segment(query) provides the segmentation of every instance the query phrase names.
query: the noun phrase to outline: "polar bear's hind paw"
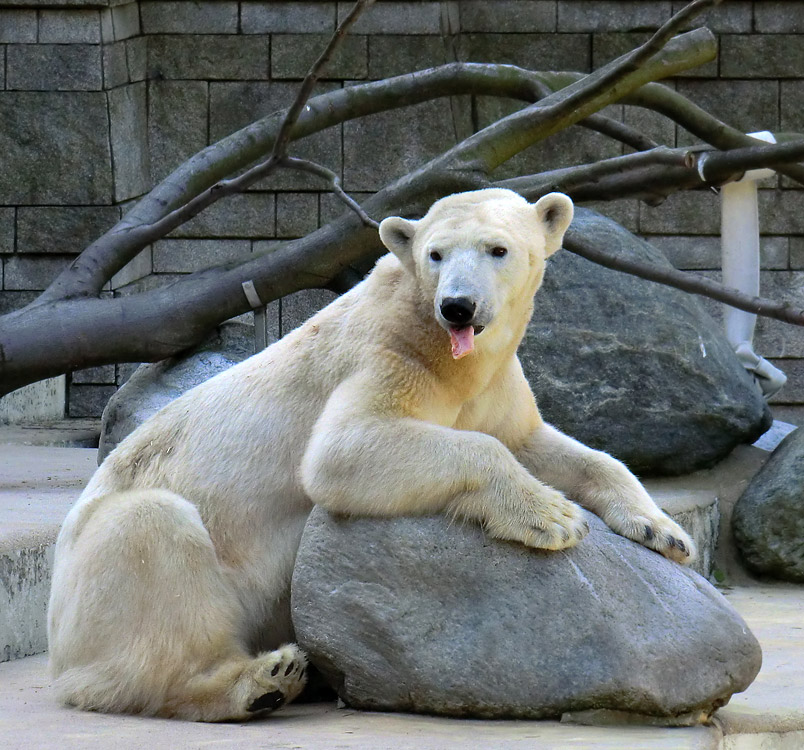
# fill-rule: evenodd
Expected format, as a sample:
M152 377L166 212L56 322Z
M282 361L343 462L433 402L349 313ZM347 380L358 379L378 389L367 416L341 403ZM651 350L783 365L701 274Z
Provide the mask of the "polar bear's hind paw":
M254 668L251 672L251 685L246 703L246 711L252 714L274 711L297 697L301 692L306 682L306 671L307 661L302 651L293 645L286 645L275 651L262 654L256 659Z

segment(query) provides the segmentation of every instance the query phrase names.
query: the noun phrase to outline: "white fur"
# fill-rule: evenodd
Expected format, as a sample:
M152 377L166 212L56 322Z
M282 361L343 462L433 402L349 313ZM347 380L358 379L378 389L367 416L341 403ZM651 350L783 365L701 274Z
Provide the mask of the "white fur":
M418 223L394 217L382 222L380 236L395 255L382 258L369 278L273 346L183 395L137 429L104 461L67 517L58 540L49 616L51 663L64 701L87 709L136 712L203 720L243 719L264 694L291 700L303 686L304 657L294 645L289 613L289 582L302 529L313 502L338 512L377 516L447 513L481 522L492 536L552 550L574 546L588 530L578 506L564 498L565 493L603 517L613 529L680 561L695 553L689 537L657 508L636 479L617 460L577 443L543 423L516 356L544 270L545 257L558 249L573 212L570 200L552 193L533 206L507 190L486 190L443 198ZM435 309L442 294L466 294L476 300L485 330L477 336L472 354L454 361L446 328ZM440 265L428 260L433 247L444 256ZM506 247L504 258L490 256L491 247Z

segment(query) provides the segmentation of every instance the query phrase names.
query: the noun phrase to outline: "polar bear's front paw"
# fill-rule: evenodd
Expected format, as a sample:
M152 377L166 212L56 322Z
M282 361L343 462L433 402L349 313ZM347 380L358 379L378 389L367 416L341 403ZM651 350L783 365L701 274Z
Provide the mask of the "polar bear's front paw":
M691 563L696 559L697 553L695 544L690 537L681 527L662 512L660 515L652 517L638 515L629 519L625 523L619 524L622 528L617 528L612 524L608 524L617 532L645 546L658 552L667 558L683 564Z
M553 490L546 490L522 503L510 518L489 520L485 526L490 534L497 538L518 541L530 547L553 550L567 549L574 546L588 534L589 527L582 510L578 505L569 501L560 493Z

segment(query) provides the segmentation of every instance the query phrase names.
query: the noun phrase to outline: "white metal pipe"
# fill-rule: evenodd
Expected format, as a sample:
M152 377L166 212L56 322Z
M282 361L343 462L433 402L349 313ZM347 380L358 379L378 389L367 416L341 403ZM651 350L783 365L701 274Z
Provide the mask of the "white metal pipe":
M724 185L721 189L721 243L723 283L746 294L758 297L760 277L760 243L757 181L775 174L771 169L760 169L747 172L740 180ZM754 377L766 398L777 392L786 382L786 375L754 352L753 343L756 315L726 305L723 309L725 333L741 362ZM750 133L753 138L771 143L777 142L771 132Z
M754 296L758 296L760 261L758 195L756 180L743 180L724 185L721 189L721 214L722 278L725 285ZM752 344L757 315L724 305L723 314L726 337L735 349L743 343Z

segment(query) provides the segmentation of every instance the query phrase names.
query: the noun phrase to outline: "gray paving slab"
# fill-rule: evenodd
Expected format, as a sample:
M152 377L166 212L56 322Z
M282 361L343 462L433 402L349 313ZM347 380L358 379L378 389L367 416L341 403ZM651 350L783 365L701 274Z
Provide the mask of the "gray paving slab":
M715 727L674 728L618 727L587 727L548 722L459 720L404 714L367 713L337 708L334 704L292 705L263 720L242 724L203 724L146 718L84 713L55 704L46 673L46 657L42 655L0 665L0 746L7 750L112 748L119 750L198 748L303 748L311 750L443 750L462 748L477 750L556 750L560 748L614 750L715 750L721 733Z

